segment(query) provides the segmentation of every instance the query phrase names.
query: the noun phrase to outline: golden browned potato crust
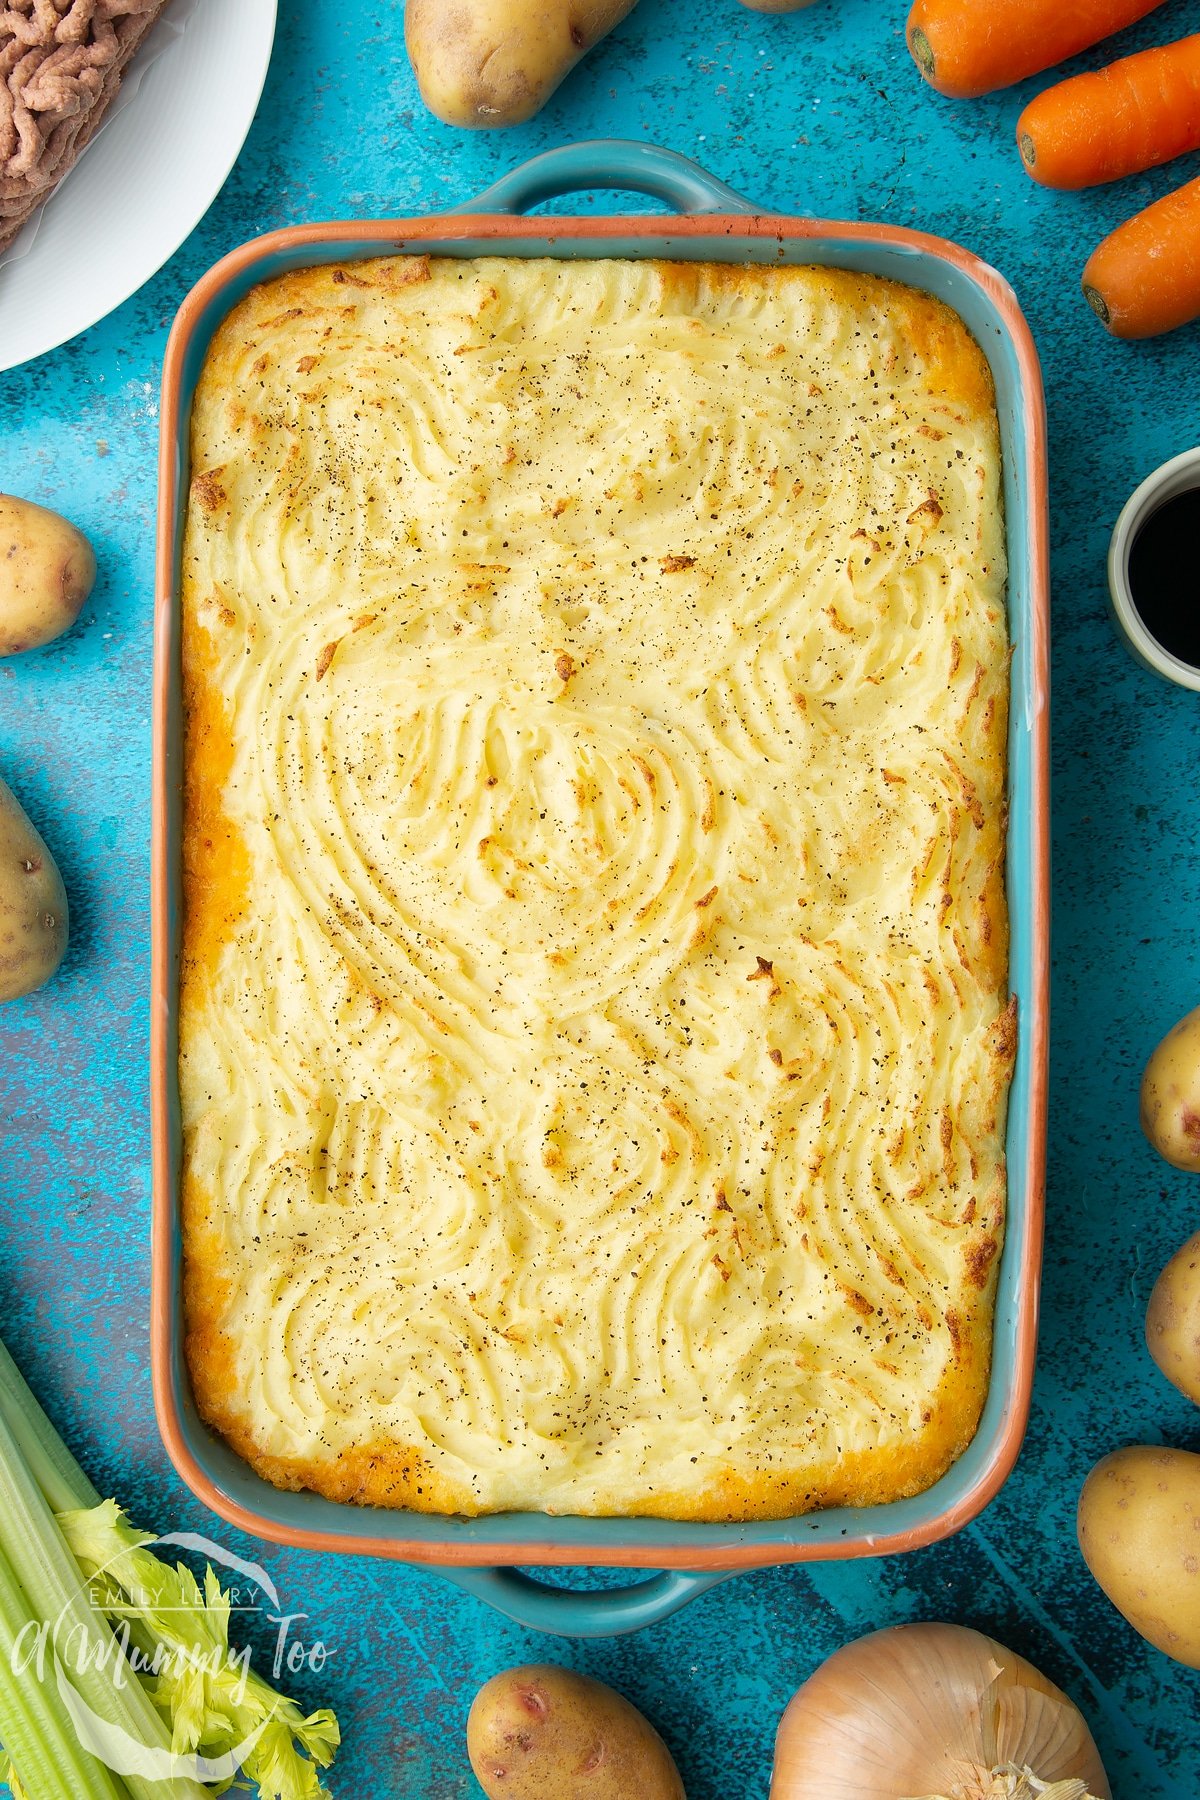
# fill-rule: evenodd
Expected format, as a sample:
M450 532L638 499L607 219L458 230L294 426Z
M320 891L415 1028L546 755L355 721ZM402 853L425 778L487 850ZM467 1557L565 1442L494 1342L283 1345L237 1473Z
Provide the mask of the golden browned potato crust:
M200 1412L269 1482L355 1503L470 1515L514 1508L703 1520L763 1519L908 1497L935 1482L972 1439L987 1391L996 1264L1004 1233L1004 1109L1016 1044L1003 877L1008 665L997 421L988 363L952 311L918 291L843 271L684 263L459 263L400 257L296 272L251 292L216 333L196 396L183 588L184 903L180 1025L187 1356Z

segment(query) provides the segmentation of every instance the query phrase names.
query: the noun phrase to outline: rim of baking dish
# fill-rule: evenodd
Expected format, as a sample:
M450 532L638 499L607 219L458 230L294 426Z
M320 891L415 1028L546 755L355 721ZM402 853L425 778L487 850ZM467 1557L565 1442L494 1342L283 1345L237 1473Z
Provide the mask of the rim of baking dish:
M219 1517L252 1535L282 1544L454 1567L568 1565L724 1571L906 1551L937 1542L967 1525L995 1498L1018 1457L1028 1418L1035 1361L1043 1228L1048 1069L1049 935L1049 695L1047 476L1044 405L1040 366L1028 326L1008 283L979 257L948 240L909 228L772 213L624 214L525 217L480 211L375 221L351 220L303 224L263 235L235 249L201 277L178 310L165 353L162 385L154 638L151 1075L152 1159L152 1374L157 1421L169 1457L186 1486ZM589 242L600 248L613 238L760 243L808 241L909 252L916 278L925 258L948 264L981 292L1001 318L1016 365L1028 484L1024 495L1028 536L1031 826L1028 894L1032 940L1029 1018L1021 1016L1019 1056L1028 1059L1023 1235L1014 1289L1020 1300L1003 1422L984 1465L957 1499L907 1527L871 1531L870 1515L891 1507L838 1509L853 1521L834 1536L805 1539L805 1526L831 1518L828 1510L776 1520L695 1524L635 1515L603 1518L562 1517L591 1530L588 1543L555 1538L555 1515L538 1514L462 1516L387 1513L388 1520L411 1519L443 1536L382 1535L370 1526L382 1510L334 1502L345 1528L303 1526L256 1510L225 1491L200 1463L180 1414L174 1355L177 1209L172 1161L171 1061L173 1019L170 849L172 666L176 645L177 538L187 361L198 333L213 329L245 289L250 272L277 257L318 250L312 261L334 260L353 245L357 256L422 253L432 245L542 243ZM517 1519L545 1524L537 1539L478 1537L479 1528ZM935 1499L940 1482L913 1500ZM262 1480L264 1499L278 1492Z

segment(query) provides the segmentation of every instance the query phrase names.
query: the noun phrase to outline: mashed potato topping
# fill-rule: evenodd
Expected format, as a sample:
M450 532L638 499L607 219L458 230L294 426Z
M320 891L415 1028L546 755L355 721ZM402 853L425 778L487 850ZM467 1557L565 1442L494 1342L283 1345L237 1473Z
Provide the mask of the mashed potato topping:
M641 262L394 258L297 272L251 292L217 333L196 397L185 557L185 912L181 1040L188 1351L200 1409L270 1480L364 1502L467 1513L504 1508L737 1519L897 1498L933 1482L974 1434L987 1383L995 1257L1002 1236L1004 1107L1014 1045L1002 876L1007 659L997 425L988 366L958 319L926 294L832 270Z

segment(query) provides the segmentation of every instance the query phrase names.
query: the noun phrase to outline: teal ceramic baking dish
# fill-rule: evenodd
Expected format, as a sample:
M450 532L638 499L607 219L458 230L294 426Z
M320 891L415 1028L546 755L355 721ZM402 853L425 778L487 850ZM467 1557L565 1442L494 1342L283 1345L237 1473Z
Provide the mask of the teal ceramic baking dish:
M943 240L887 226L765 215L685 158L643 144L608 141L573 146L535 158L456 213L412 220L307 225L260 238L220 262L193 290L174 324L164 367L157 583L153 883L153 1362L157 1413L164 1442L182 1478L217 1514L271 1541L437 1564L443 1574L527 1625L568 1635L599 1636L648 1625L738 1569L795 1561L882 1554L927 1544L960 1528L992 1499L1016 1459L1027 1417L1034 1359L1043 1210L1048 1030L1048 610L1045 430L1040 374L1030 335L1010 289L985 263ZM1012 660L1007 878L1011 923L1011 984L1019 1006L1020 1036L1008 1121L1009 1211L998 1281L991 1385L981 1424L967 1452L933 1488L913 1499L869 1508L831 1510L780 1521L724 1524L512 1514L470 1519L360 1508L269 1486L206 1428L195 1411L184 1360L178 1187L180 1136L176 1077L181 764L178 592L191 401L208 345L221 320L253 285L304 265L412 252L449 256L638 257L832 265L889 277L936 294L959 313L985 351L994 373L1002 438ZM599 217L519 217L546 199L578 191L623 189L651 195L676 213ZM658 1571L633 1587L584 1591L550 1587L520 1572L520 1567L571 1563Z

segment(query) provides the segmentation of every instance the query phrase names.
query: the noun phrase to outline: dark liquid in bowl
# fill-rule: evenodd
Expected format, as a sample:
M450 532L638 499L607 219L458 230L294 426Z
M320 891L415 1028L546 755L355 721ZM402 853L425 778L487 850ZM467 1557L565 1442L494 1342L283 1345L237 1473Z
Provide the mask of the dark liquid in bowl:
M1183 662L1200 670L1200 488L1196 487L1172 497L1151 513L1134 537L1129 556L1129 585L1133 603L1148 631L1162 648Z

